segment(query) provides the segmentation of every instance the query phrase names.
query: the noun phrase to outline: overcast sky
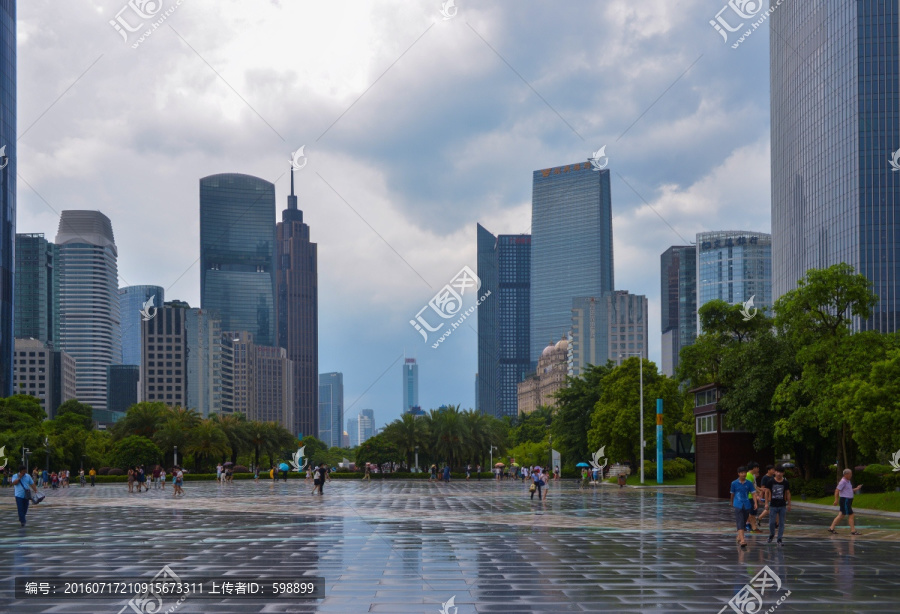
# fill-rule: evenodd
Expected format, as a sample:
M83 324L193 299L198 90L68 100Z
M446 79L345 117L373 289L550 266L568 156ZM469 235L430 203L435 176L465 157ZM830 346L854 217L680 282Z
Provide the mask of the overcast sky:
M619 0L551 2L459 1L442 14L440 1L309 1L161 0L131 2L152 18L140 18L125 0L30 0L18 2L18 232L42 232L53 239L63 209L97 209L111 218L119 251L120 285L155 284L166 287L166 297L199 306L199 177L222 172L244 172L276 183L278 220L289 190L290 153L305 145L306 166L295 174L299 201L319 253L320 372L343 371L347 418L372 407L379 426L402 413L401 366L404 353L420 362L420 402L425 409L451 403L473 408L477 350L475 327L462 327L434 350L408 322L463 265L476 269L476 222L497 234L530 232L532 170L583 161L605 143L612 177L616 288L649 296L651 358L660 364L660 253L701 231L727 229L770 231L768 32L763 26L734 50L709 23L726 3L703 0ZM147 28L169 13L143 42L137 32L124 38L109 21Z

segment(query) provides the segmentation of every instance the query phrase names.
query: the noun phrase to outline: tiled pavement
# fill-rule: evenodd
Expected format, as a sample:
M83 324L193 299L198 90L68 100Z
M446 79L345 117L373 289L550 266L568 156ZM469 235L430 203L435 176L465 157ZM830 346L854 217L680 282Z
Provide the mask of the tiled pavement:
M735 547L728 503L701 501L683 494L602 487L581 492L573 483L554 485L546 502L532 501L522 483L482 481L431 484L424 482L329 482L323 498L310 496L308 483L259 481L220 486L213 483L186 483L187 497L173 501L170 490L128 495L124 484L50 491L46 501L30 510L28 529L19 529L9 488L0 493L0 612L118 613L128 600L82 600L16 601L12 594L13 578L75 575L148 580L166 564L184 581L200 577L325 577L325 598L317 601L286 600L274 602L188 598L174 612L442 613L442 604L455 596L455 606L443 614L545 612L717 612L766 565L783 581L780 591L771 586L762 596L764 613L790 590L777 612L899 612L900 604L900 520L857 514L862 537L851 537L846 527L835 537L824 531L832 515L796 508L789 516L784 548L765 544L765 535L752 535L747 552ZM165 598L160 614L175 604ZM751 601L739 611L754 614Z

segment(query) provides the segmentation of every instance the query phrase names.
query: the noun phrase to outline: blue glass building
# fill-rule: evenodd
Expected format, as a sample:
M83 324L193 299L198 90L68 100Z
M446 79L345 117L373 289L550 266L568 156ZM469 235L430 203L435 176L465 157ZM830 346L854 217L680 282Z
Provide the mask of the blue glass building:
M13 391L14 345L14 279L15 257L16 200L17 80L16 68L17 64L16 0L0 0L0 147L4 147L4 157L0 159L0 211L0 397L10 396Z
M406 358L402 367L403 371L403 411L400 413L406 413L413 407L419 406L418 369L418 365L415 358Z
M697 250L695 245L670 247L660 256L661 270L661 321L662 343L662 372L669 376L673 375L678 366L681 348L694 344L697 332Z
M478 308L478 366L476 400L478 411L497 417L517 415L517 384L535 370L530 357L530 319L531 235L494 235L479 224L477 228L477 273L482 283L480 292L483 296L489 291L490 295Z
M567 335L571 324L573 297L598 297L614 289L611 200L609 170L594 171L588 162L533 171L531 267L531 307L530 358L536 364L544 347Z
M342 443L343 427L344 422L343 417L343 374L338 372L319 374L319 391L318 395L319 421L318 438L329 447L340 447Z
M252 333L255 344L265 346L276 346L274 301L275 192L273 183L248 175L228 173L209 176L200 180L201 308L214 311L220 317L222 331L246 331Z
M900 87L900 36L900 5L880 0L809 0L805 2L785 2L770 16L771 144L773 264L773 290L775 299L794 288L809 269L847 262L872 282L874 291L880 298L869 321L856 323L857 328L887 332L900 330L900 287L900 174L892 168L893 152L900 150Z
M58 257L58 247L47 240L42 233L16 234L15 251L15 311L14 336L20 339L34 339L51 344L57 344L59 335L59 280L57 263Z
M119 288L119 296L122 338L121 342L122 352L121 365L141 365L141 324L143 317L141 312L146 302L152 298L154 310L148 310L148 316L156 313L155 309L161 308L165 302L164 289L158 286L150 285L137 285Z

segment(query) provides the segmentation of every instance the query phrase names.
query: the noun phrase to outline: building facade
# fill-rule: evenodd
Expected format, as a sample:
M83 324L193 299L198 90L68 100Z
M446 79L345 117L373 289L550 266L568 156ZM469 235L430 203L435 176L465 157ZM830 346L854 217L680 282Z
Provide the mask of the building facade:
M273 183L243 174L226 173L200 179L200 224L201 308L217 312L224 330L251 332L256 344L270 346L275 345L274 270L275 220L275 195Z
M402 367L403 381L403 411L400 413L405 413L411 408L419 405L418 369L418 365L415 358L406 358Z
M358 443L361 444L376 434L374 415L374 409L362 409L357 419L358 429Z
M58 343L59 333L59 280L57 264L58 252L56 245L46 240L43 234L17 234L15 246L15 314L14 333L16 338L33 339L52 344Z
M108 217L98 211L70 210L62 212L56 242L59 251L60 323L59 347L72 356L76 363L77 399L100 412L106 411L107 367L121 362L121 336L118 288L117 253L111 222Z
M187 309L185 313L187 407L197 410L205 418L222 411L222 338L221 323L213 313L200 309Z
M359 441L358 418L347 418L347 432L349 436L349 447L353 448L359 445Z
M515 416L517 412L517 385L534 370L530 356L530 309L531 235L503 235L495 236L479 224L477 228L478 262L478 276L482 283L481 295L491 294L478 308L478 373L476 377L476 410L496 417Z
M122 355L121 364L128 365L140 365L142 352L141 331L141 322L147 317L153 317L157 310L165 304L165 295L163 287L151 285L136 285L124 287L118 290L122 333ZM148 302L152 300L152 304Z
M606 296L608 315L609 356L612 361L619 365L631 356L640 356L648 359L648 301L645 296L632 294L626 291L616 291Z
M586 162L539 170L533 172L530 297L531 305L530 359L536 362L543 351L547 339L556 339L568 333L571 319L572 299L576 297L598 297L614 289L612 225L610 179L609 170L596 171Z
M746 303L752 298L754 307L760 310L772 308L772 240L770 234L747 231L717 231L697 234L696 248L697 274L697 305L698 309L711 300L720 299L730 304ZM700 333L699 316L695 323Z
M343 432L343 416L344 408L343 385L343 373L333 372L319 375L319 412L318 421L319 425L318 438L329 447L341 446L341 436Z
M310 240L310 226L303 221L303 213L298 208L291 172L291 194L288 198L288 208L282 212L282 222L278 223L276 230L275 299L277 344L287 350L288 356L293 363L294 417L298 437L318 433L321 426L318 420L318 296L317 273L317 245Z
M293 364L284 348L267 346L255 346L255 355L253 359L253 374L255 381L256 398L247 419L265 422L276 422L292 433L297 432L294 420L293 404L294 394Z
M663 337L662 346L662 372L671 377L677 368L681 349L693 344L697 333L697 268L696 263L697 251L695 245L670 247L661 256L661 332Z
M568 374L568 340L564 338L557 342L551 343L543 350L539 359L536 372L517 385L518 400L518 410L520 414L529 414L542 406L555 407L556 401L552 395L559 390L566 387L566 378Z
M770 17L771 162L773 258L773 300L793 289L808 270L845 262L867 277L879 299L868 322L855 322L857 329L891 332L900 330L900 247L900 182L897 132L900 121L900 90L895 86L900 76L900 7L896 2L811 0L802 3L785 1Z
M42 408L50 420L56 416L56 411L61 404L76 397L76 368L74 359L64 351L56 350L37 339L15 339L14 375L15 393L29 395L38 398Z
M164 402L167 406L188 408L187 385L187 350L186 313L189 309L188 304L178 301L172 301L159 308L156 317L141 323L142 352L141 363L142 399L149 402Z
M16 117L17 105L17 20L15 0L0 0L0 81L0 148L4 148L0 157L0 397L10 396L13 392L14 346L14 294L17 162L17 147L18 131Z
M109 365L108 370L107 401L106 422L115 422L122 418L129 408L142 400L141 369L140 365L123 364L125 365Z
M569 374L574 377L581 376L589 365L602 366L610 359L609 350L608 302L606 296L599 297L575 297L572 302L571 341L569 345Z

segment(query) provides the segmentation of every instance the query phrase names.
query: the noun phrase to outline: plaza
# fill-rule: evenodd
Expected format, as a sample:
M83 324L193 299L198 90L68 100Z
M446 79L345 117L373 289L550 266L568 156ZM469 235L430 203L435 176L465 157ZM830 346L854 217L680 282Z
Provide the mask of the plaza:
M526 484L510 481L457 481L447 484L418 481L330 481L322 497L310 495L311 485L302 480L260 482L186 482L184 498L173 499L171 488L130 495L124 484L47 491L47 500L29 510L27 529L17 527L11 489L3 490L0 507L5 528L0 539L0 612L128 612L128 598L68 598L15 600L13 578L98 577L123 580L151 579L166 566L184 583L196 578L248 579L324 577L324 598L315 600L188 597L180 604L168 596L154 612L361 612L453 614L507 612L674 612L765 611L792 612L896 612L900 601L900 519L856 513L861 536L851 537L845 525L834 537L825 530L834 514L795 506L789 515L784 548L766 544L766 533L748 535L749 546L744 552L735 545L732 516L727 502L696 499L690 489L580 488L571 480L552 485L546 501L530 500ZM761 597L763 610L750 609L750 601L731 609L727 603L766 566L782 585L769 583Z

